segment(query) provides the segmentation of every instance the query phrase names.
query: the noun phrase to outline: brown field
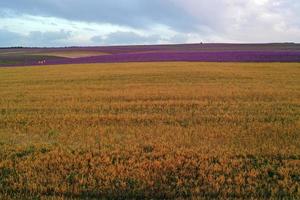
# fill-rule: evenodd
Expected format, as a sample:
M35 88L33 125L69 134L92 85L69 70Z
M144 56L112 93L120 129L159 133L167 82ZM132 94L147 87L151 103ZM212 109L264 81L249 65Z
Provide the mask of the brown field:
M9 68L0 68L0 199L34 199L119 198L296 198L300 198L300 64L268 63L165 63L94 64Z
M71 51L69 50L63 51L59 50L61 51L54 51L35 53L29 54L31 55L48 56L62 57L69 58L78 58L83 57L96 56L105 55L109 55L109 53L93 51Z

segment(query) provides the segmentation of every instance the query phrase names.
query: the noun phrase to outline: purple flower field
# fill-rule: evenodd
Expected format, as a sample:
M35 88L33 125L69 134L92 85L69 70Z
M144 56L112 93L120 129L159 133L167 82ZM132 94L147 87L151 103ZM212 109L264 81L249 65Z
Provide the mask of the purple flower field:
M47 64L65 64L88 63L102 63L135 62L150 62L173 61L193 61L216 62L300 62L300 52L259 52L256 51L252 52L161 52L139 53L125 53L108 55L87 57L81 58L70 59L66 59L50 60Z
M0 51L0 66L16 66L39 65L71 64L94 63L109 63L132 62L162 62L166 61L211 62L300 62L300 45L291 43L286 44L194 44L172 45L160 45L138 46L121 46L99 47L82 47L60 48L21 48L14 51L2 49ZM67 58L59 55L67 54L65 52L81 54L79 52L104 53L106 55L86 56L71 58ZM50 53L55 53L56 56L50 56ZM8 59L8 57L10 62L2 62ZM11 61L18 60L19 62L15 63ZM5 57L4 55L10 55Z

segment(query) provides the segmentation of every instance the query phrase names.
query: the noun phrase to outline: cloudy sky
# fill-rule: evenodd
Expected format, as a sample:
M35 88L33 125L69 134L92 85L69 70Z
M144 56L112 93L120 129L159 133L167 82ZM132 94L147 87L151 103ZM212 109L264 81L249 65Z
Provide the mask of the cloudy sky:
M210 42L240 42L244 43L265 42L300 42L300 0L295 0L0 0L0 46L70 46L103 45L142 44L181 43Z

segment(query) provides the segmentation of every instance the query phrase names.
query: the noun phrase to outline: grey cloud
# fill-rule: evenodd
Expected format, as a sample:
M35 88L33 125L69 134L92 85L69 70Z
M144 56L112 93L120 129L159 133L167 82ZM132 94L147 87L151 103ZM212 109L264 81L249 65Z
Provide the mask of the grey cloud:
M0 8L4 9L8 9L17 13L44 16L53 16L73 20L117 24L119 25L145 29L150 27L154 24L163 24L168 26L175 30L186 31L194 30L193 22L197 22L189 14L183 11L180 7L169 0L111 0L84 0L86 1L78 0L46 0L40 1L32 0L28 0L20 2L19 0L12 0L8 1L0 1Z
M170 0L182 7L187 13L194 16L197 20L196 27L198 25L199 35L215 35L223 41L250 42L280 42L291 41L300 42L300 4L299 0L212 0L206 1L202 0Z
M180 43L188 41L197 42L203 41L216 42L280 42L290 41L300 42L300 0L83 0L25 0L27 1L14 0L6 1L4 0L0 2L0 17L8 17L20 13L21 18L23 13L35 16L46 16L62 18L71 21L78 21L102 23L106 23L130 27L138 31L146 33L151 31L154 35L148 36L139 35L133 32L119 31L106 36L100 36L92 38L91 44L139 44L163 42ZM54 38L59 36L52 33L31 33L28 37L37 37L35 44L44 45L70 45L69 41L63 38ZM173 37L166 35L159 29L157 25L165 25L177 34ZM5 36L6 32L2 32L2 38L8 37L8 42L10 37L14 36L16 41L20 40L17 35ZM57 32L64 37L71 37L65 32ZM74 25L74 29L77 29L79 34L81 30ZM92 25L88 31L93 32ZM58 24L58 28L62 28L63 25ZM93 34L92 32L87 38Z
M187 42L188 36L184 34L176 34L176 35L170 38L169 41L170 43L174 43L178 44L185 43Z
M0 47L5 47L16 46L20 45L23 37L20 34L12 32L6 30L0 29Z
M91 39L95 44L104 45L110 45L108 44L115 45L136 44L150 44L157 43L162 39L159 35L155 35L145 36L139 35L133 32L128 32L118 31L120 32L115 32L105 36L106 37L100 36L96 36L91 38Z
M27 35L24 35L17 33L1 29L0 30L0 47L21 46L37 47L50 46L64 46L69 44L67 44L67 40L71 37L71 33L63 30L55 32L45 32L35 31L31 32ZM71 41L69 45L72 45Z
M29 35L25 37L25 44L29 45L30 46L43 46L46 44L49 46L58 46L62 45L66 42L65 40L72 36L71 35L71 34L72 33L61 30L62 31L52 32L44 32L36 31L30 32L30 34Z
M171 37L167 38L163 37L160 35L155 34L146 36L137 34L133 32L119 31L106 35L105 37L103 36L95 36L91 38L91 41L96 45L118 45L139 44L158 44L163 42L164 43L185 43L188 39L186 35L184 34L177 34Z

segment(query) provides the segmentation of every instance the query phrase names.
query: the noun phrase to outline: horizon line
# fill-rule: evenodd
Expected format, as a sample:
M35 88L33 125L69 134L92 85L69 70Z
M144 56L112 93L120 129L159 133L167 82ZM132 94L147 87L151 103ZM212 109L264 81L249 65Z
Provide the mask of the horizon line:
M276 45L283 44L296 45L300 45L300 43L294 42L261 42L257 43L253 42L240 43L236 42L227 42L229 43L223 42L201 42L197 43L180 43L172 44L168 43L164 44L122 44L102 45L88 45L84 46L79 45L65 46L8 46L0 47L0 49L18 49L24 48L24 49L28 48L32 49L37 48L45 48L43 49L52 48L82 48L101 47L128 47L137 46L135 47L144 46L171 46L190 45L209 45L214 44L233 45Z

